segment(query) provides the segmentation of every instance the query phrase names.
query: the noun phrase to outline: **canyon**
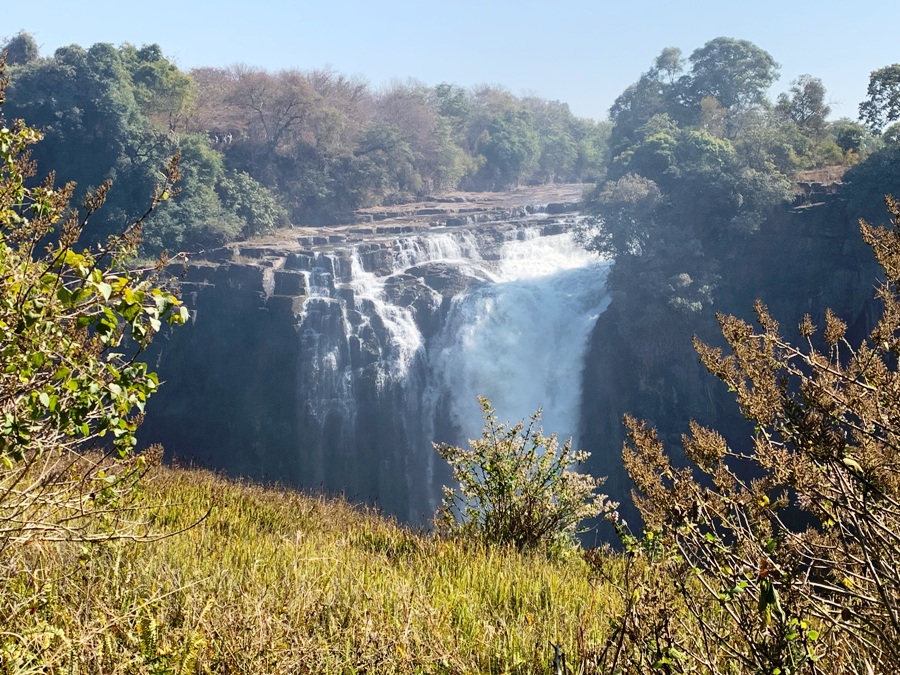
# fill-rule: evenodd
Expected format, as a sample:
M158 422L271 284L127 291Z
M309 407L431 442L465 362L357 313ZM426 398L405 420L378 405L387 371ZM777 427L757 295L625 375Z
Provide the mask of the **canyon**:
M231 474L345 495L348 499L373 505L407 523L427 524L450 477L431 442L464 443L482 432L477 395L489 396L502 418L517 421L542 408L544 429L565 438L578 435L584 352L595 321L608 302L604 281L610 263L587 251L575 241L582 185L530 188L506 193L452 194L422 203L363 210L342 227L285 229L273 236L202 253L189 260L173 260L168 266L193 317L188 327L160 336L149 356L164 383L149 407L142 440L162 443L171 459L215 467Z
M604 490L620 502L626 519L636 518L629 499L631 485L621 466L622 414L629 413L653 422L674 452L690 419L719 428L732 443L748 443L751 435L726 387L707 374L692 349L692 336L720 345L715 313L722 311L751 319L753 300L763 299L790 337L804 312L820 323L828 306L849 323L852 334L862 334L878 311L872 297L878 269L837 193L817 202L805 197L771 215L752 238L734 242L711 305L691 312L631 294L626 285L609 294L604 281L612 263L582 249L575 237L581 218L577 210L584 185L572 185L473 195L458 193L420 203L363 210L342 227L286 229L264 239L238 243L168 265L193 316L189 326L160 336L147 356L165 384L150 403L141 441L163 444L170 460L218 468L232 475L343 495L414 525L427 525L451 476L431 445L433 441L461 444L481 433L477 395L489 396L502 420L517 421L542 407L544 428L592 453L585 470L609 478Z

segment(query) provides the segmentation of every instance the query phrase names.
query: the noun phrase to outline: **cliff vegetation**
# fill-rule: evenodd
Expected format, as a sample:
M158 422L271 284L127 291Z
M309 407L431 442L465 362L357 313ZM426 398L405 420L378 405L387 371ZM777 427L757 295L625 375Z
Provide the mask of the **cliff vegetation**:
M600 177L610 124L575 117L564 103L514 95L500 87L463 88L445 83L432 86L409 80L377 91L364 81L327 70L269 72L239 64L228 68L203 67L183 72L155 45L69 45L42 57L32 36L22 32L7 41L10 61L6 115L26 119L43 132L46 141L34 151L37 161L54 166L61 181L74 180L83 190L115 177L105 213L96 217L85 238L99 242L147 200L157 167L177 151L181 154L182 194L158 210L144 227L143 253L201 250L289 225L321 225L344 221L356 208L415 200L440 190L504 190L519 184L592 181Z

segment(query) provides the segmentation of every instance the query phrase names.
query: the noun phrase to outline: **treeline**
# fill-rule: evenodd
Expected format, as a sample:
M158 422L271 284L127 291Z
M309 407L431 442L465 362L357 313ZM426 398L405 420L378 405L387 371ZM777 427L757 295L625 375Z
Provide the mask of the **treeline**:
M117 230L148 200L156 174L172 154L181 152L181 193L147 222L143 238L146 253L204 248L268 231L285 224L330 224L359 207L411 200L439 190L502 190L524 183L595 181L602 175L610 124L574 117L566 104L533 97L516 97L499 87L485 86L470 90L446 83L431 87L417 82L399 82L377 90L360 80L327 70L269 72L243 65L182 71L155 46L96 44L87 49L74 45L57 49L52 56L42 56L31 35L21 32L6 42L10 78L5 113L8 119L23 118L44 132L47 139L34 152L39 164L56 166L58 180L77 182L81 192L112 177L115 183L104 216L88 228L95 241Z
M589 198L589 206L604 225L589 238L593 248L615 256L618 262L609 282L637 295L634 306L661 302L691 315L711 303L722 269L740 248L740 240L756 231L772 210L794 199L794 180L798 172L833 165L858 165L886 142L861 123L845 119L828 121L829 109L822 80L810 75L800 76L774 102L766 95L780 68L771 55L748 41L722 37L710 41L685 58L677 48L665 48L646 72L617 98L610 111L612 123L606 175ZM867 161L854 174L871 173ZM853 189L862 189L863 179Z

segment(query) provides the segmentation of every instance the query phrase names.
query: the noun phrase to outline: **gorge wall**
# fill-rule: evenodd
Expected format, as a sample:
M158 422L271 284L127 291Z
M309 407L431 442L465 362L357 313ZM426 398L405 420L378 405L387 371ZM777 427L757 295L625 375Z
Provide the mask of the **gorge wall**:
M502 419L521 419L543 406L545 430L565 436L578 433L581 373L589 332L606 302L604 279L608 263L584 251L571 237L582 186L568 186L548 195L529 193L501 208L474 204L468 199L395 212L371 210L350 226L322 231L281 233L277 239L219 249L168 269L180 278L183 297L193 316L189 325L157 339L149 356L165 384L149 405L141 442L162 442L168 457L223 469L227 473L345 494L350 500L371 503L407 522L423 524L432 516L450 475L432 446L432 440L462 443L481 434L481 417L476 395L488 395ZM523 203L544 195L566 200Z
M622 417L626 413L653 424L677 461L681 454L681 437L692 419L719 430L734 447L751 448L752 428L741 416L733 394L704 368L691 344L694 334L713 346L725 346L714 315L719 311L754 322L753 300L762 299L788 339L799 345L798 325L805 312L822 328L827 307L848 323L851 343L861 340L873 325L880 307L873 299L880 272L870 248L861 239L857 217L848 213L838 194L777 212L751 238L740 240L720 266L720 280L714 294L715 301L698 312L681 311L661 301L638 300L626 289L614 293L609 309L599 318L592 333L583 374L582 444L593 452L591 471L608 477L607 490L624 502L623 515L634 523L637 513L627 505L631 484L622 468L621 453L624 436Z
M523 196L521 203L499 207L474 206L462 197L397 213L387 208L360 214L358 223L325 232L296 231L273 240L230 246L169 268L181 280L182 294L193 315L190 325L157 339L149 356L165 384L149 404L141 442L162 442L169 458L219 468L231 474L344 494L353 501L372 503L407 523L424 524L432 516L449 473L432 447L432 440L458 443L479 435L481 424L476 394L488 395L503 420L517 421L543 406L545 430L575 436L578 446L592 453L587 470L610 477L604 490L622 503L626 519L635 518L628 504L630 484L621 467L622 415L628 413L653 422L676 453L690 418L718 428L732 443L746 443L751 437L729 392L703 368L692 348L692 334L717 345L721 340L714 314L721 311L751 319L754 298L762 298L790 338L804 311L821 325L826 306L834 309L859 337L873 321L877 266L839 198L779 212L727 255L713 304L693 313L619 289L611 298L604 287L608 263L580 249L571 236L581 185L552 202Z

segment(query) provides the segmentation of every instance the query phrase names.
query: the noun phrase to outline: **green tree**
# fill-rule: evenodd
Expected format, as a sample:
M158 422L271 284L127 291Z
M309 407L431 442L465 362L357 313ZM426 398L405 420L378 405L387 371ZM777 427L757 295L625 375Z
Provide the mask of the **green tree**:
M222 156L210 147L204 135L194 134L180 137L178 145L182 167L179 194L160 206L147 220L144 230L144 253L158 255L165 251L193 251L220 246L237 238L246 224L239 215L225 205L220 197L217 187L226 176Z
M658 228L656 221L662 201L662 194L655 182L638 174L627 174L616 180L602 183L590 198L593 213L600 218L599 227L590 236L589 247L603 254L619 258L623 256L640 256L648 246L650 237Z
M875 139L864 125L845 118L836 121L832 126L832 132L835 137L835 141L840 148L846 153L852 152L858 155L862 155L866 154L873 149Z
M804 132L818 139L824 135L826 128L826 119L832 109L825 102L826 91L821 80L805 73L792 82L788 93L779 94L775 111L794 122Z
M532 123L540 146L537 166L531 178L542 183L572 180L573 174L578 156L578 144L575 136L578 125L567 104L556 101L547 101L533 97L528 97L522 101L532 116Z
M667 114L670 108L669 99L672 84L660 81L655 70L643 75L616 98L610 110L610 118L614 124L609 141L612 158L617 156L638 140L637 132L654 117Z
M36 40L32 34L23 30L10 38L0 47L0 51L6 51L6 60L9 65L22 65L30 63L40 58L40 52Z
M712 96L727 110L745 109L763 104L766 100L766 92L776 78L779 67L769 53L748 41L724 37L719 37L708 42L689 56L690 72L679 79L678 90L681 101L689 107L698 109L703 97Z
M172 131L185 127L195 104L195 92L193 82L189 76L179 70L175 64L165 58L160 47L155 44L136 49L128 45L122 48L123 58L130 71L135 100L144 114L162 128Z
M0 128L0 352L3 356L0 393L0 548L33 540L93 540L141 533L127 530L129 511L120 508L147 460L132 455L136 431L147 399L158 387L157 377L136 357L165 322L182 323L187 313L177 298L157 283L153 274L130 270L127 265L135 254L141 219L97 249L76 249L84 226L102 204L110 186L106 182L88 196L82 212L68 208L73 186L55 187L51 178L31 187L34 168L27 154L42 134L18 121ZM150 209L171 196L178 165L173 161ZM0 103L5 82L0 71Z
M516 185L530 174L537 164L540 150L539 140L533 128L530 116L525 110L509 112L492 120L479 144L479 151L485 162L481 170L485 182L494 189L506 189Z
M436 522L444 532L461 534L494 545L510 545L521 551L536 549L557 554L576 544L579 524L587 519L610 513L617 506L606 501L606 497L595 493L604 481L572 470L588 458L588 453L572 450L571 439L560 448L555 435L546 437L538 426L540 411L534 414L527 425L522 421L512 426L499 422L489 400L479 397L484 419L483 438L469 441L469 450L446 444L435 444L435 448L450 465L460 488L445 487L444 501Z
M269 233L288 224L287 212L272 192L257 182L248 174L241 172L234 172L219 178L217 189L224 207L244 221L240 235L245 238Z
M143 117L135 100L129 72L118 50L111 45L99 43L86 50L74 45L58 49L52 57L12 68L5 111L8 116L26 119L43 133L46 139L32 150L38 165L53 165L60 180L75 182L84 193L110 179L116 179L104 209L95 214L84 234L85 242L100 242L139 215L137 205L150 202L157 170L176 149L173 139L156 129Z
M593 120L581 119L573 133L577 146L577 155L574 168L575 180L586 182L597 181L605 172L608 161L609 147L609 142L612 125L609 121L594 122Z
M859 118L871 130L876 133L887 124L900 119L900 64L893 64L874 71L870 74L866 100L859 104Z

